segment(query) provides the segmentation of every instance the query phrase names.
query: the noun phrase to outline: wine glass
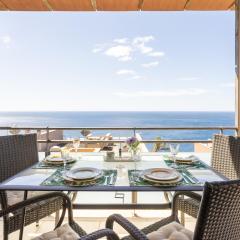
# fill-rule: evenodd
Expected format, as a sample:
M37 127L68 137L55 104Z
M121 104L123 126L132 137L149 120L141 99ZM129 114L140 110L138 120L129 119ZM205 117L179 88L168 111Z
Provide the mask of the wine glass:
M138 179L139 173L137 169L137 162L139 161L140 157L140 150L138 149L133 149L135 150L131 150L131 158L134 163L134 171L132 173L133 176L135 181Z
M64 174L66 171L66 167L67 161L69 157L69 151L66 147L65 149L62 149L61 154L63 159L64 169Z
M172 156L174 163L176 161L176 157L179 151L179 149L180 145L178 144L171 144L169 145Z
M74 138L73 141L73 146L75 149L76 154L78 151L78 149L80 145L80 139L78 138Z

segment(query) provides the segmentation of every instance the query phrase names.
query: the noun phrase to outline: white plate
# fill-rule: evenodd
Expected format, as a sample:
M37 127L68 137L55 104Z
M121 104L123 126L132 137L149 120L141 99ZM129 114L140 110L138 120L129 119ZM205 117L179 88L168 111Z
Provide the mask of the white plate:
M45 159L46 161L51 162L63 162L63 158L59 157L53 157L50 155L51 156L47 156Z
M75 159L71 158L64 159L62 158L53 158L49 156L47 157L43 160L46 164L59 165L63 165L64 161L65 160L67 164L77 161Z
M66 174L67 177L75 180L90 180L95 178L101 175L102 171L98 169L89 167L81 167L83 168L78 168L70 170L69 170Z
M67 182L72 182L81 184L87 182L85 183L89 182L93 182L102 177L103 175L101 174L95 177L95 178L80 180L73 179L67 176L66 173L63 175L64 180L69 181Z
M142 175L146 178L151 179L158 181L168 181L178 179L180 175L176 170L167 168L153 168L142 171Z
M182 176L179 176L178 178L171 180L165 180L161 181L148 178L143 175L139 176L144 180L149 182L154 183L161 185L174 185L178 183L182 180Z
M63 178L67 184L71 185L72 186L88 186L95 185L98 179L102 177L102 174L101 174L96 177L92 179L80 180L75 180L71 178L67 177L64 173Z
M176 157L176 162L182 163L180 162L185 163L193 163L199 160L196 156L192 155L184 157Z

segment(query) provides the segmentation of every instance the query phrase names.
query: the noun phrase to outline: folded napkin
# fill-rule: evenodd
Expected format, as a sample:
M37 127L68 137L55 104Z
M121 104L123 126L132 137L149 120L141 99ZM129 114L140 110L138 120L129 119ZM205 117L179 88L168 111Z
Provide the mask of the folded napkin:
M199 180L199 182L204 182L209 181L207 182L218 181L224 181L224 179L223 179L211 170L209 169L188 169L188 170L193 176Z
M191 161L189 162L199 160L196 156L192 155L188 155L190 156L182 157L178 157L177 155L176 160L179 161Z
M20 176L13 179L6 183L6 185L39 185L47 178L53 173L51 172L49 173L39 174L35 174L23 176Z

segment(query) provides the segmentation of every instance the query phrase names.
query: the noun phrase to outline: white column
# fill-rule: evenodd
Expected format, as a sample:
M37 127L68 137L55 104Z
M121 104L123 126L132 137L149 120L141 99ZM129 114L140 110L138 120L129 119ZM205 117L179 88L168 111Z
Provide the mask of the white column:
M238 130L237 129L237 134L240 135L240 69L239 65L240 61L240 47L239 49L240 43L240 35L239 37L240 29L240 0L238 0L236 1L235 20L235 68L236 72L235 89L235 126Z

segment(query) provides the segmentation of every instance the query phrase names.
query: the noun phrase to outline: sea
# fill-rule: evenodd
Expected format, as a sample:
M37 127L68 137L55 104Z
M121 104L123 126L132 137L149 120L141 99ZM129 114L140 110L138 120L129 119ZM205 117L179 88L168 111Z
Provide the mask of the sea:
M82 112L68 112L0 112L0 126L37 127L225 127L233 127L234 125L235 112L155 112ZM204 140L211 139L213 134L217 133L220 131L200 130L196 131L190 130L185 130L179 131L170 130L155 131L145 130L137 132L143 137L141 138L148 140L154 139L157 137L161 137L162 139L197 140ZM97 131L93 131L93 135L102 135L109 132L116 137L124 136L128 137L133 135L133 131L114 131L110 130L106 131ZM64 138L79 137L81 136L80 131L64 131ZM193 151L193 144L180 144L180 151L184 151L189 152ZM226 131L223 133L230 135L235 133L232 131ZM147 148L151 150L153 144L147 144ZM5 131L1 131L1 136L8 133Z

